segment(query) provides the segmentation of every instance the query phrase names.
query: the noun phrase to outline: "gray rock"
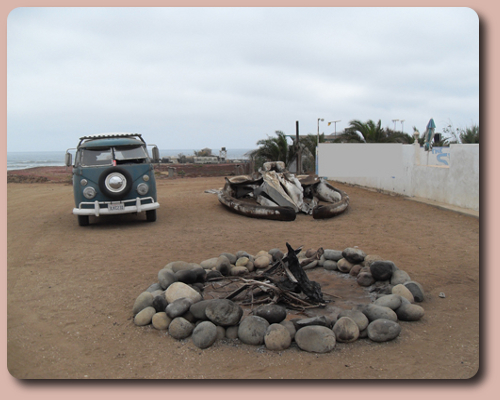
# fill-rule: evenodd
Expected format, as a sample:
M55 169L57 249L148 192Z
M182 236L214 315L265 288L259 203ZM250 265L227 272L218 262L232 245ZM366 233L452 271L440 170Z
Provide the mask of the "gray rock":
M365 330L367 327L369 323L369 321L365 314L358 310L344 310L339 313L338 318L347 317L352 319L358 325L359 331Z
M217 338L217 330L216 325L209 321L203 321L195 327L192 333L192 341L197 347L201 349L205 349L213 345Z
M392 271L395 266L393 262L389 261L374 261L370 266L370 271L375 280L379 281L383 281L390 280L392 276L393 272Z
M365 338L369 337L368 336L368 330L366 329L362 330L361 329L358 339Z
M292 319L291 321L294 325L297 331L298 330L307 326L323 326L328 327L331 325L331 321L329 320L324 316L318 316L316 317L307 318L301 319Z
M264 255L262 255L255 259L254 263L254 267L257 269L263 269L268 267L270 263L270 260L268 256Z
M240 306L233 302L229 300L225 299L214 299L206 306L205 313L209 320L210 320L217 325L226 326L237 325L239 322L243 314L243 310Z
M195 322L196 324L197 320L194 316L190 311L188 311L182 315L183 318L194 324Z
M404 283L404 285L412 294L414 298L415 302L423 302L424 300L424 292L422 286L418 283L414 281L411 281Z
M140 326L142 326L150 324L154 315L156 314L156 310L151 306L150 306L143 309L138 313L135 315L134 320L135 325Z
M200 263L201 267L207 270L211 270L215 269L216 265L217 265L218 257L214 257L203 261Z
M218 325L216 326L217 334L216 340L221 340L225 338L226 336L226 329L223 327Z
M354 264L348 261L347 259L343 258L337 262L337 267L339 271L345 273L349 273L349 272L354 265Z
M225 334L228 339L232 339L233 340L238 338L238 326L231 326L225 328Z
M209 281L209 280L223 277L223 275L218 271L214 270L210 270L207 274L206 276L206 280Z
M398 284L392 288L392 293L400 296L412 303L414 302L414 298L413 295L407 287L402 284Z
M357 276L357 282L360 286L367 287L373 284L375 281L371 273L367 272L359 272Z
M401 326L396 322L390 320L384 319L377 319L369 324L367 330L368 336L372 341L379 342L384 342L392 340L396 338L400 334L401 330Z
M280 322L280 324L284 326L290 334L291 340L293 340L295 335L296 331L295 325L290 321L289 320L285 320Z
M257 316L250 316L244 319L243 319L239 326L238 331L238 336L241 341L246 344L253 345L260 345L264 343L264 337L270 324L265 319Z
M217 262L215 268L215 270L219 271L223 276L228 276L230 272L231 266L231 264L226 256L223 255L218 257Z
M168 327L172 319L170 317L169 318L165 312L157 312L152 318L152 324L154 328L160 330L164 330L168 329Z
M154 299L153 295L149 292L142 292L137 298L134 303L133 308L133 314L134 316L147 307L152 306Z
M350 269L349 273L351 276L356 277L359 273L362 267L362 265L360 264L356 264Z
M347 343L352 342L358 339L360 330L356 322L352 319L348 317L341 317L336 322L332 329L335 335L337 341L340 342Z
M151 285L150 285L146 291L152 293L158 290L162 290L161 285L159 283L155 283Z
M171 270L174 274L175 273L181 270L188 270L193 268L193 264L188 262L182 261L176 261L169 263L163 268Z
M211 301L214 301L212 300L202 300L202 301L195 303L191 305L189 310L197 320L208 320L208 318L205 313L206 308Z
M265 319L271 324L278 323L282 321L286 318L286 308L275 304L269 304L260 306L254 311L254 315L256 315Z
M295 341L300 349L305 351L317 353L326 353L332 351L336 344L336 338L334 332L327 327L315 325L316 326L307 326L298 330L295 335Z
M163 290L167 289L172 283L176 282L175 274L170 270L164 268L158 272L158 280L160 285Z
M343 258L342 251L337 250L325 249L324 252L324 258L327 260L334 261L336 262Z
M275 322L268 327L264 337L264 342L267 349L275 351L281 351L286 349L290 346L291 342L291 337L288 329L284 326Z
M236 267L243 267L247 265L249 261L249 258L247 257L241 257L239 258L238 258L235 264Z
M247 257L251 260L253 260L253 256L248 253L245 251L239 251L235 254L237 258L238 259L242 257Z
M155 296L153 301L152 306L154 307L157 312L164 312L168 304L166 298L165 300L164 292L163 294Z
M390 309L395 310L401 306L401 296L393 294L388 294L390 295L385 295L375 300L374 304L377 305L390 308Z
M187 312L190 308L193 303L192 302L189 298L180 298L171 303L166 307L165 311L168 316L173 319L177 317L181 316Z
M355 248L347 248L342 252L342 256L348 261L353 264L357 264L363 262L366 256L366 253L359 249Z
M372 304L369 304L361 310L363 312L370 322L374 321L378 319L384 319L393 321L397 323L397 316L395 312L391 309L387 307L384 307Z
M283 259L284 255L284 253L279 250L278 251L272 254L270 253L272 256L272 262L275 262L279 260Z
M323 268L326 270L330 270L335 271L333 270L338 270L337 262L335 261L329 260L325 260L323 264Z
M230 264L234 264L233 265L236 263L237 259L236 255L226 252L224 252L220 254L220 256L224 256L229 260Z
M168 329L169 335L178 340L184 339L190 336L194 329L194 325L183 317L178 317L173 319L169 325Z
M383 259L383 258L377 255L367 255L365 258L364 262L363 260L363 265L368 267L369 268L371 264L375 261L382 261Z
M395 270L397 271L393 271L393 274L391 278L391 283L392 285L403 284L407 282L411 281L411 279L407 272L406 272L402 270Z
M403 304L399 308L395 310L397 315L398 319L405 321L415 321L420 320L423 316L425 312L421 306L414 304Z
M197 275L194 270L181 270L179 271L178 271L174 274L177 281L189 284L195 283L197 279Z
M166 289L165 293L165 297L168 303L172 303L176 300L182 298L188 298L192 300L192 304L202 300L202 297L200 293L188 285L184 283L180 282L174 282Z
M249 270L244 266L236 266L231 268L229 276L241 276L245 275L249 273Z

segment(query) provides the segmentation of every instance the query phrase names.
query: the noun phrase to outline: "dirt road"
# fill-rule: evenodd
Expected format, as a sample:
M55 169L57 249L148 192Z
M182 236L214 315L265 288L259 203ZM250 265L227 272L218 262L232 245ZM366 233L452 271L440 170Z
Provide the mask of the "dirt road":
M158 182L160 207L156 223L145 223L145 216L129 216L92 220L90 227L80 228L71 212L73 206L72 187L64 183L8 183L8 369L17 378L83 379L114 378L287 378L291 379L400 378L456 379L473 377L479 366L479 221L475 218L359 188L335 184L350 195L351 205L347 212L331 220L313 220L311 216L299 215L294 222L269 221L246 218L229 212L220 205L215 195L204 193L206 189L220 188L224 182L223 177L164 180ZM157 272L168 262L179 260L198 263L221 253L242 250L252 253L277 247L284 249L286 240L294 246L339 249L358 246L368 254L378 254L407 272L426 289L425 317L417 322L402 322L402 333L396 340L379 344L363 339L350 344L338 344L332 353L319 355L303 352L294 347L279 353L235 342L218 342L209 349L200 350L189 340L179 342L150 327L138 327L133 324L131 311L135 297L157 280Z

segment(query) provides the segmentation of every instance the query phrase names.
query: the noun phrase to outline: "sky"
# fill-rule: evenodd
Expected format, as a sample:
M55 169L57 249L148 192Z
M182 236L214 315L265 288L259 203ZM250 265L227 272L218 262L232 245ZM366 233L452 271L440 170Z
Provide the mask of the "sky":
M80 136L106 132L137 132L161 149L253 149L258 141L281 131L288 135L295 135L298 120L300 135L323 133L341 132L353 120L382 122L382 126L412 134L415 126L422 134L430 118L434 119L438 132L450 125L461 129L479 123L479 18L470 8L98 8L15 8L9 15L7 23L7 151L59 151L76 146Z

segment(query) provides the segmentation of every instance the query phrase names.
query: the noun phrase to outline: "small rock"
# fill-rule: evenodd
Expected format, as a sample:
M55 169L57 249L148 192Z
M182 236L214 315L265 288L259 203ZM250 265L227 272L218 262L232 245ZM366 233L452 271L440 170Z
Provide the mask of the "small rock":
M371 264L376 261L381 261L383 260L380 256L376 255L367 255L364 260L363 263L364 266L370 267Z
M339 271L345 273L349 273L350 269L355 265L347 260L348 259L343 258L337 262L337 267Z
M332 270L330 271L338 270L337 262L335 261L329 260L325 260L323 264L323 268L326 270Z
M225 299L214 299L206 306L205 313L209 320L210 320L217 325L226 326L236 325L240 320L243 314L243 310L240 306L233 302L229 300Z
M205 349L213 345L217 338L217 330L216 325L209 321L203 321L195 327L192 333L192 341L197 347L201 349Z
M194 325L183 317L178 317L173 319L169 325L168 329L169 335L178 340L184 339L190 336L194 329Z
M366 256L366 253L359 249L355 248L346 248L342 253L343 257L348 261L353 264L357 264L363 262Z
M384 319L392 321L397 322L397 316L395 312L391 309L389 307L385 307L373 304L369 304L361 310L366 316L370 322L374 321L378 319Z
M256 269L263 269L268 267L270 262L269 257L265 255L264 255L257 257L254 262L254 265Z
M265 319L257 316L250 316L242 320L239 326L238 331L238 336L241 341L246 344L253 345L260 345L264 343L264 337L270 324Z
M374 261L370 266L370 271L375 280L379 281L383 281L390 280L392 276L394 263L390 261Z
M326 353L332 351L336 344L336 338L334 332L330 329L324 326L314 325L316 326L307 326L298 330L295 335L295 341L300 349L310 352L319 353Z
M195 283L197 279L197 275L194 270L190 270L186 269L187 270L180 270L178 271L174 274L177 281L189 284Z
M166 314L171 318L173 319L182 315L186 313L190 308L193 303L192 302L189 298L180 298L169 304L168 305L165 310Z
M244 266L236 266L232 268L231 268L229 276L241 276L245 275L249 273L248 269Z
M218 257L214 257L203 261L200 263L201 267L202 267L207 270L211 270L215 269L216 265L217 265Z
M392 288L392 293L400 296L408 300L410 303L414 303L414 298L412 294L408 288L402 284L398 284Z
M395 310L401 306L401 296L393 294L389 294L391 295L385 295L375 300L374 304L377 305L390 308L390 309Z
M326 260L334 261L337 262L341 259L343 258L342 251L327 249L325 249L323 255Z
M267 320L271 324L278 323L282 321L286 318L287 313L286 312L286 308L275 304L269 304L260 306L255 310L254 315L261 317Z
M249 258L247 257L242 257L238 259L237 260L235 264L236 267L244 267L249 262Z
M228 258L223 255L218 257L217 262L215 268L215 270L219 271L223 276L228 276L231 268L231 265Z
M197 320L207 320L208 318L205 312L206 308L211 301L214 301L212 300L203 300L198 302L191 305L189 309L189 310Z
M440 298L445 298L446 296L444 292L440 292L439 295Z
M369 323L369 321L365 314L358 310L344 310L339 313L338 318L347 317L352 319L358 325L359 331L365 330L367 327Z
M180 282L174 282L169 286L165 292L165 297L168 303L172 303L176 300L184 297L191 299L193 303L195 303L202 300L202 297L199 292L184 283Z
M357 276L357 282L360 286L367 287L373 284L375 281L371 273L367 272L360 272Z
M156 310L151 306L145 308L135 315L134 319L134 323L139 326L142 326L150 324L154 315L156 314Z
M167 289L172 283L176 282L175 274L170 270L164 268L158 272L158 280L160 285L163 290Z
M154 292L158 290L162 290L162 289L159 283L155 283L151 285L150 286L150 287L145 291L153 293Z
M362 265L360 264L356 264L350 269L349 273L351 276L356 277L359 273L362 267Z
M292 319L291 321L294 325L297 331L298 330L307 326L315 326L315 325L328 327L331 325L331 321L330 321L324 316L316 316L318 317L314 317L302 319Z
M207 274L206 276L206 280L208 281L212 279L221 278L223 275L218 271L214 270L210 270Z
M226 329L223 327L219 325L216 326L217 334L216 340L221 340L225 338L226 336Z
M220 254L220 256L224 256L229 260L230 264L235 264L237 260L237 256L231 253L224 252Z
M284 326L290 334L291 340L293 340L295 335L296 331L295 325L290 321L289 320L285 320L280 322L280 324Z
M155 296L153 301L152 306L154 307L157 312L164 312L168 305L163 292L163 294Z
M149 292L142 292L137 298L134 303L133 308L133 314L134 316L147 307L152 306L154 299L153 295Z
M391 278L391 283L392 285L403 284L409 281L411 281L411 279L407 272L406 272L402 270L395 270L397 271L393 271L393 274Z
M336 322L332 329L338 342L349 343L355 341L359 336L359 327L355 321L348 317L341 317Z
M384 319L377 319L369 324L367 328L368 337L373 341L378 342L384 342L392 340L396 338L400 334L401 330L401 326L396 322L390 320Z
M266 331L264 338L264 342L267 349L275 351L279 351L287 349L291 343L291 337L288 329L284 326L277 323L269 325Z
M231 326L225 328L225 333L226 337L233 340L238 338L238 326Z
M397 316L400 320L405 321L415 321L420 320L423 316L425 312L421 306L414 304L406 304L400 306L396 311Z
M403 284L408 289L409 289L412 294L414 298L415 302L423 302L424 300L424 292L422 286L418 283L414 281L410 281Z
M154 328L160 330L164 330L168 329L168 327L172 319L170 317L169 318L165 312L157 312L152 318L152 324Z

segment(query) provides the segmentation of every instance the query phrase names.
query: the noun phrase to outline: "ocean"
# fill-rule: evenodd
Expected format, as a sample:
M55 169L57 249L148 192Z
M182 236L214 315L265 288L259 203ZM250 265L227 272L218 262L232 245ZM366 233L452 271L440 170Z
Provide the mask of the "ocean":
M38 152L7 152L7 170L20 170L29 168L49 166L64 166L65 151L42 151ZM166 149L164 150L160 150L160 157L176 156L180 154L188 156L194 155L194 149ZM254 149L227 149L227 159L245 159L249 158L245 154ZM212 152L214 156L219 156L219 150L213 150Z

